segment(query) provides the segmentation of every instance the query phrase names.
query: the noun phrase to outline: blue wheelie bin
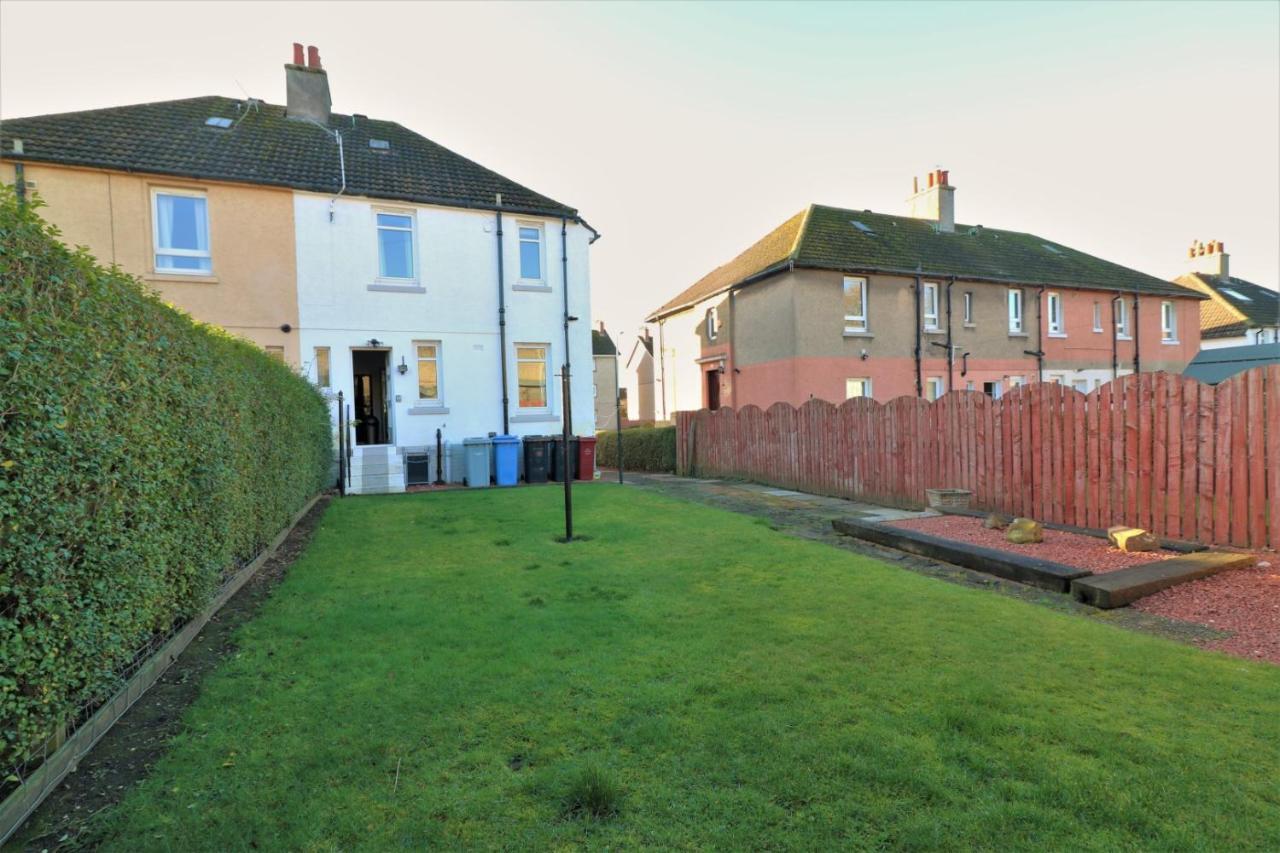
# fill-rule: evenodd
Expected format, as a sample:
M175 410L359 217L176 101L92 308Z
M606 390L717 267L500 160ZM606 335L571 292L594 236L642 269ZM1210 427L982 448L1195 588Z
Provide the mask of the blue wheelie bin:
M494 481L497 486L516 486L518 481L519 456L520 441L517 436L507 435L497 435L492 438L494 450Z

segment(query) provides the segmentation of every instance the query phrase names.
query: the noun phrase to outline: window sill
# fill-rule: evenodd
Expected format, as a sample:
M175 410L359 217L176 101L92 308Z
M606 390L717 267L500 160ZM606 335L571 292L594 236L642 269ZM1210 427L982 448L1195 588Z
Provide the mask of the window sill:
M424 287L414 284L393 284L377 282L367 285L367 290L374 292L392 292L425 294L426 291Z
M1008 333L1008 337L1013 338L1027 338L1029 337L1028 333L1024 332L1012 332L1012 331Z
M942 329L930 329L926 328L921 330L924 335L930 335L934 336L945 337L947 333Z
M509 417L509 422L516 423L540 423L544 422L549 423L559 422L559 416L549 413L540 413L538 414L517 414Z
M1065 339L1069 336L1065 333L1057 332L1050 332L1046 334L1046 337L1058 339Z
M450 412L449 408L441 406L425 405L417 405L409 407L408 411L408 415L446 415Z
M1094 333L1100 334L1104 333L1105 329L1095 328L1091 330Z
M540 283L516 283L512 285L512 289L516 291L535 292L552 292L552 286Z
M843 337L848 338L856 338L871 339L875 337L874 333L867 330L850 330L846 329L843 333Z
M1161 342L1162 345L1176 346L1182 343L1178 340L1170 340L1162 339Z
M977 329L976 323L963 323L961 328L968 329Z
M1132 337L1128 335L1116 335L1116 340L1121 341L1131 341Z
M217 284L220 280L214 275L194 275L178 273L150 272L143 276L144 280L161 282L208 284Z

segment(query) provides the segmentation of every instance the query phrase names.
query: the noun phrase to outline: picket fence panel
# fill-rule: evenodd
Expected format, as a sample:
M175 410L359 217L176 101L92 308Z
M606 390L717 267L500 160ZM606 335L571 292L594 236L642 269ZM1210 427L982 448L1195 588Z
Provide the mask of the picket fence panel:
M971 489L975 508L1033 517L1044 521L1097 528L1122 523L1150 530L1163 537L1232 546L1280 548L1280 364L1250 369L1214 387L1175 374L1147 373L1123 377L1086 394L1056 382L1024 385L995 400L980 392L952 391L933 403L904 396L883 404L863 398L839 404L811 399L797 409L787 404L677 413L677 473L690 476L739 478L797 490L907 508L923 507L929 487Z

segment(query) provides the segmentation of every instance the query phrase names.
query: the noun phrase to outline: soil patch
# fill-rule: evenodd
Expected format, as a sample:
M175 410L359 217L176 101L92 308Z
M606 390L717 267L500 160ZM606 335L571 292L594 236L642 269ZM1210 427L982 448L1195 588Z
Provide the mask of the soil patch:
M1098 573L1104 573L1178 556L1173 552L1163 550L1129 553L1112 547L1107 541L1090 536L1044 528L1044 542L1021 545L1008 542L1003 531L983 528L983 520L967 516L945 515L940 516L889 522L893 525L952 540L1042 559Z
M220 609L156 684L126 713L49 796L10 843L27 851L91 849L94 845L91 821L96 814L118 803L163 755L171 738L180 732L182 713L198 697L204 677L236 650L231 638L236 630L253 617L307 546L331 498L323 495L258 572Z

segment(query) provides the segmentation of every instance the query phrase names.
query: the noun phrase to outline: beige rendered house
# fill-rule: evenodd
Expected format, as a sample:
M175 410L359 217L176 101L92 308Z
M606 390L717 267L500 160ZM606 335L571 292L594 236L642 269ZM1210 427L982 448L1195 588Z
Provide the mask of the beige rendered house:
M4 121L0 180L45 203L40 215L59 228L66 243L85 247L102 263L116 265L154 287L164 300L200 319L251 340L296 367L299 361L293 194L290 188L189 176L209 173L208 158L215 155L226 128L254 106L241 102L239 115L234 109L206 110L205 99L191 99L188 108L174 109L174 103L79 112ZM120 124L146 123L164 138L166 124L182 124L171 133L172 149L158 152L126 134L112 135L112 124L128 110L128 118ZM101 145L104 137L114 141L112 148Z

